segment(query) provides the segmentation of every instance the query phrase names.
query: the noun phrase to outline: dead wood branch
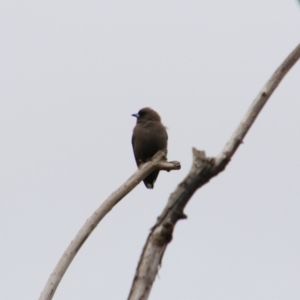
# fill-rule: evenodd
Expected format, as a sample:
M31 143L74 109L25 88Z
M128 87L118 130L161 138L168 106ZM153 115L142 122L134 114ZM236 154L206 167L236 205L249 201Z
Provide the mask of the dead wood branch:
M89 236L99 223L112 208L124 197L132 190L145 178L152 172L155 170L164 170L168 171L175 170L179 170L181 167L179 162L166 162L166 150L160 151L152 158L152 160L142 165L124 184L107 198L85 223L63 254L48 280L39 300L51 300L61 280L72 261L81 247Z
M280 82L293 66L300 59L300 43L275 72L263 88L251 105L243 119L220 154L215 158L207 158L205 152L197 150L193 147L193 165L188 175L178 186L170 196L167 204L150 233L148 237L140 258L129 296L127 300L144 300L148 299L152 286L156 276L164 254L168 244L172 239L173 230L178 220L185 218L184 208L195 192L212 178L223 171L238 148L260 112Z

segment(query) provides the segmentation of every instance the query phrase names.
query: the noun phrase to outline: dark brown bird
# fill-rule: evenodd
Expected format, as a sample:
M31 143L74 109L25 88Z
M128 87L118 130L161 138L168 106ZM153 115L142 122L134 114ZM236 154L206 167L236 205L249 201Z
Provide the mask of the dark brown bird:
M150 108L146 107L141 109L138 113L131 115L137 118L137 123L133 130L132 143L135 159L138 166L148 161L160 150L167 148L168 135L164 126L161 122L161 119L158 113ZM145 186L149 189L153 189L154 185L160 171L154 171L144 179Z

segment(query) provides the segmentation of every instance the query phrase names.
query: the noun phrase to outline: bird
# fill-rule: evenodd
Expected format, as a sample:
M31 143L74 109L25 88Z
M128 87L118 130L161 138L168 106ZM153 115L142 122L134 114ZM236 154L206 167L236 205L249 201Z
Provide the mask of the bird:
M142 164L150 160L158 151L163 149L167 149L168 135L166 129L166 127L162 124L160 115L155 111L148 107L146 107L139 110L139 112L131 115L137 118L136 124L133 130L132 141L132 145L135 159L138 167ZM159 169L151 173L143 180L146 188L150 189L154 189L154 185L159 173Z

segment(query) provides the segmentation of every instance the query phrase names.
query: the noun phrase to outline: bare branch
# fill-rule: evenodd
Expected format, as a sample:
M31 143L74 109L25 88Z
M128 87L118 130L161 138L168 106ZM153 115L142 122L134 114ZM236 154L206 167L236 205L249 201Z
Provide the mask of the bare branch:
M39 299L42 300L51 300L64 274L79 250L89 236L99 223L112 208L154 170L164 170L168 171L175 170L179 170L181 167L179 162L166 162L166 150L156 153L152 160L144 164L118 189L108 197L90 217L79 231L74 239L65 251L60 259L53 272L49 278L43 291Z
M272 94L284 77L299 59L300 53L300 43L284 61L278 68L269 80L265 85L251 105L239 126L237 128L219 156L217 158L216 164L218 165L225 155L229 160L233 155L249 130L260 112Z
M185 218L184 209L189 200L195 192L212 178L224 170L258 115L278 85L291 68L300 59L300 43L280 66L266 84L253 102L243 119L222 151L216 158L207 158L204 152L193 148L193 165L187 177L181 182L170 196L167 204L148 237L142 252L130 292L128 300L147 300L167 246L172 239L173 230L178 220Z

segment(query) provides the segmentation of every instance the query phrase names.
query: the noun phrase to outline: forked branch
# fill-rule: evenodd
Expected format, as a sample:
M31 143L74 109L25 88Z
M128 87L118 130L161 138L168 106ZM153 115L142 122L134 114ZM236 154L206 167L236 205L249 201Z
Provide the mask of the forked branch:
M206 158L205 152L197 150L193 147L193 165L188 175L178 186L170 196L167 204L150 233L142 252L131 289L128 300L144 300L148 299L152 286L156 276L164 254L168 244L172 239L173 230L178 220L186 217L184 213L184 208L195 192L212 178L223 171L236 151L254 122L256 118L278 85L291 68L300 59L300 43L275 72L263 88L251 105L243 119L220 154L215 158Z

